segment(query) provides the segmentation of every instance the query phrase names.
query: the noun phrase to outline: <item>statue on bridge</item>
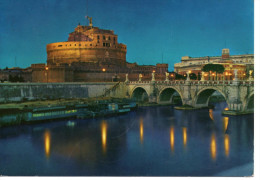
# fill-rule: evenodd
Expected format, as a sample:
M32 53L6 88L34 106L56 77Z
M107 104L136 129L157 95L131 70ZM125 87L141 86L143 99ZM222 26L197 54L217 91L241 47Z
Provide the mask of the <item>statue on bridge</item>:
M150 81L155 81L155 72L152 72L152 80Z
M187 76L187 77L186 81L190 81L189 72L186 72Z
M170 73L166 72L165 71L166 77L165 81L168 82L169 80L169 74Z
M204 72L202 70L201 81L205 81L204 76Z
M125 82L129 82L128 75L129 74L126 74L126 78Z
M238 79L237 75L239 74L237 74L238 70L236 68L234 71L234 76L235 74L234 80L237 81Z
M139 81L138 79L139 82L142 81L142 74L139 74Z
M249 79L247 80L251 81L255 80L254 79L252 75L253 74L253 70L249 70Z

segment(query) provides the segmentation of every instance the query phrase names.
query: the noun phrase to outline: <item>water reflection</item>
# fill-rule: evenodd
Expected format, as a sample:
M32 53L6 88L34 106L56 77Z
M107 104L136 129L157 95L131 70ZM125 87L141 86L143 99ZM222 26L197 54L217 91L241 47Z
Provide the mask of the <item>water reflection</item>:
M140 122L140 141L142 145L143 143L143 119L141 119Z
M186 148L187 140L187 128L185 127L182 128L183 134L183 144L184 148Z
M209 115L210 119L214 121L213 110L214 109L209 109Z
M173 153L174 147L174 128L175 127L171 126L170 131L170 140L171 150Z
M215 133L212 133L211 139L211 143L210 147L211 151L211 156L212 160L216 160L217 149L216 138Z
M44 137L45 152L46 159L47 158L49 158L50 154L51 142L51 138L50 131L49 130L45 130Z
M224 144L225 154L227 158L229 155L230 143L230 139L228 134L225 134L224 137Z
M225 133L227 129L229 120L229 117L223 117L224 133Z
M254 126L253 115L223 117L220 111L226 107L223 106L221 110L217 108L213 109L214 121L209 118L209 110L205 109L193 111L184 111L176 110L171 107L158 107L140 108L135 111L125 115L110 118L85 121L79 120L73 129L64 125L67 121L62 121L31 126L25 126L8 128L2 128L0 132L0 146L4 148L0 152L0 165L1 173L5 175L57 175L66 176L70 175L97 176L141 176L145 175L154 176L210 176L222 171L248 163L253 161ZM146 144L144 144L144 122L146 126ZM22 156L16 155L20 153L24 154Z
M102 144L102 148L103 152L106 152L107 136L107 125L106 121L103 120L101 124L101 130Z

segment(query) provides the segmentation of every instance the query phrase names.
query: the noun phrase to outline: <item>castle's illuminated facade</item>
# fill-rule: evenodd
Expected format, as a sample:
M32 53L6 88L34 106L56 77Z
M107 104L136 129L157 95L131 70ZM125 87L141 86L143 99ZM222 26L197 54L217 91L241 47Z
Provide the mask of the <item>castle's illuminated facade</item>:
M96 63L105 62L109 62L110 64L121 65L126 66L126 54L127 50L126 45L117 42L118 38L112 30L104 30L97 27L93 27L91 18L89 26L83 26L79 24L75 29L75 31L69 34L68 42L59 42L48 44L46 48L47 50L47 64L64 64L62 63L70 64L74 62L89 62Z
M47 64L31 64L32 72L32 82L84 82L89 81L93 82L102 81L111 81L116 78L120 81L124 81L127 73L130 80L137 80L141 73L143 77L143 80L150 79L151 73L155 72L158 80L162 78L168 70L168 64L144 65L139 65L136 63L128 63L126 60L127 46L118 42L118 36L111 30L105 30L93 26L92 22L92 18L89 18L89 25L87 26L78 25L73 32L69 34L68 41L64 42L59 42L48 44L46 48L47 52Z

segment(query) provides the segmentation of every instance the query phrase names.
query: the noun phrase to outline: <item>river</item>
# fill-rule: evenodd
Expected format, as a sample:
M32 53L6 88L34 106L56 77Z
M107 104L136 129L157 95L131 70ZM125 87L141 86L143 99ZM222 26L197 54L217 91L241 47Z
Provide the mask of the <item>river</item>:
M187 111L175 110L173 106L141 107L134 111L127 114L115 117L81 120L70 120L76 123L67 124L68 120L30 125L0 128L0 175L15 176L32 176L36 175L43 176L161 176L226 176L249 176L253 174L252 162L253 164L254 118L253 114L240 116L225 116L221 115L221 111L226 107L226 103L217 103L215 109L207 109ZM237 167L245 167L250 167L242 171ZM229 174L221 173L230 170Z

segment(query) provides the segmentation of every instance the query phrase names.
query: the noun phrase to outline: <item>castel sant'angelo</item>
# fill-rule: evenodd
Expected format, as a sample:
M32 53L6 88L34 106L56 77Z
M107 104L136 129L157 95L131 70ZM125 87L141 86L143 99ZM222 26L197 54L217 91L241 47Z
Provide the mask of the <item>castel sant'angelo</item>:
M32 72L32 82L64 82L105 81L110 81L114 80L119 81L124 81L127 73L130 80L137 80L139 75L142 74L144 80L150 77L152 72L155 72L158 78L164 75L168 70L168 64L157 64L156 66L150 65L137 65L137 63L128 63L126 60L127 46L118 42L118 38L116 34L114 34L113 30L105 30L93 26L91 17L88 17L89 21L89 26L84 26L79 24L75 29L75 31L69 34L68 40L65 42L59 42L48 44L46 48L47 52L47 64L31 64Z

